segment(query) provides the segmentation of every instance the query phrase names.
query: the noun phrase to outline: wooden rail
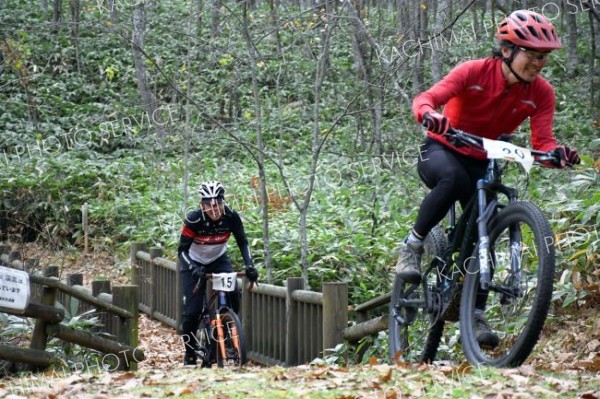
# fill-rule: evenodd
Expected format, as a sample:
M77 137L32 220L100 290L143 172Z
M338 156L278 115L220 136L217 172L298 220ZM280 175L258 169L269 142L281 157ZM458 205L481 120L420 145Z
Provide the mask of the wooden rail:
M116 362L114 369L135 369L137 362L144 360L144 353L138 347L138 286L114 286L110 295L105 292L110 289L110 283L106 281L93 281L91 290L81 286L83 279L83 275L69 275L66 283L58 280L59 270L58 266L47 266L44 270L44 275L31 272L40 265L38 261L22 261L20 255L15 251L10 251L10 246L0 245L0 265L28 271L32 295L30 302L24 311L12 311L5 308L2 312L36 319L29 349L0 344L0 359L28 364L32 370L41 370L59 361L56 357L45 350L49 339L53 337L107 354L113 355ZM80 302L79 310L95 310L104 322L103 331L114 338L110 339L99 335L100 331L89 332L74 329L60 323L65 319L65 312L55 306L60 299L66 309L72 310L71 302L74 298Z
M323 283L321 292L304 290L303 280L299 278L288 278L284 287L261 283L251 291L245 290L246 284L242 284L242 299L241 318L248 346L250 359L267 365L295 365L309 362L318 357L323 357L327 349L331 349L346 340L354 342L365 336L381 330L382 320L367 322L348 327L348 289L345 283ZM182 304L181 283L179 275L179 263L162 258L162 249L149 247L142 243L134 243L131 249L132 281L140 286L140 310L174 328L180 331ZM360 307L365 314L373 308L369 305ZM375 306L383 304L385 300Z
M182 307L182 294L178 263L164 258L162 250L137 243L131 247L131 280L136 286L111 288L108 280L93 281L91 289L82 286L83 278L79 275L69 275L66 282L57 280L58 268L46 268L46 275L30 274L30 280L38 289L39 300L29 305L23 315L37 319L31 347L26 354L17 351L0 351L0 358L15 361L15 356L25 359L35 367L46 367L52 359L47 356L36 356L44 351L48 337L55 337L107 353L121 356L125 363L135 367L135 362L143 359L144 355L137 348L137 314L138 310L180 331ZM241 317L248 345L250 359L264 364L289 366L307 363L326 354L326 350L345 342L355 343L365 337L387 329L387 307L382 312L381 308L389 303L390 293L382 295L352 308L348 308L348 289L345 283L322 283L321 292L305 290L302 278L288 278L284 287L261 283L249 292L243 283ZM82 333L57 325L64 317L64 312L53 306L57 299L64 302L66 309L73 298L80 300L80 311L96 309L105 327L120 343L92 334ZM21 259L20 254L0 245L0 262L29 272L40 265L38 261ZM37 363L29 362L34 357L38 359ZM374 317L370 314L379 311ZM347 324L352 319L352 325Z

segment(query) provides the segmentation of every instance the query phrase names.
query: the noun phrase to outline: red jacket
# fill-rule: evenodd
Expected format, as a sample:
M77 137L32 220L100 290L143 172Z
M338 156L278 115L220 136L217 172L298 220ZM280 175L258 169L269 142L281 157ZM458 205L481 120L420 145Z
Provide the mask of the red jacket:
M507 80L501 69L502 60L493 58L489 58L464 62L453 69L443 79L428 90L418 95L413 102L413 112L418 122L422 123L423 115L444 106L443 114L450 119L451 126L469 133L496 140L500 135L512 133L525 119L530 118L531 134L531 142L534 149L542 151L550 151L558 147L552 132L555 103L555 96L552 86L539 75L533 82L526 84L517 83L507 88ZM444 136L428 132L428 136L461 153L480 159L486 159L485 152L466 147L457 148L448 142Z

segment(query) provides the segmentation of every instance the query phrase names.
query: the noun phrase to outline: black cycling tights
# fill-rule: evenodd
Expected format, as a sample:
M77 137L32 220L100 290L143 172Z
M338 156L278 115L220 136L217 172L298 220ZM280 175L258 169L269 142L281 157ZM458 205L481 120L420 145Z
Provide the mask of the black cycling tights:
M414 228L415 232L422 237L426 236L432 228L440 222L448 212L454 202L460 201L463 210L476 190L476 181L485 175L488 162L484 160L480 160L465 156L431 139L427 138L422 146L418 164L418 171L422 180L431 190L422 201ZM487 291L478 290L475 308L484 310L487 297Z
M475 193L477 180L484 176L488 164L486 160L480 160L465 156L427 137L421 148L421 152L418 163L418 172L422 180L431 190L425 197L421 204L414 229L417 234L424 238L446 215L454 202L459 201L464 209L472 195Z

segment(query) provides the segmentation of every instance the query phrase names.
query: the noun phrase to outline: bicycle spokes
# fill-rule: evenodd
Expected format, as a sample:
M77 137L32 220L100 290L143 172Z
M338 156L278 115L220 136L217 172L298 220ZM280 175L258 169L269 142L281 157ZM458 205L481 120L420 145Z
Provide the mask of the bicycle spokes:
M491 270L488 291L481 290L478 260L472 263L465 285L461 307L461 337L465 354L470 361L500 366L521 364L528 356L536 342L543 326L551 300L554 268L554 253L545 249L544 244L547 237L551 237L549 226L538 209L529 203L516 203L510 205L501 212L492 224L490 231L490 248ZM492 332L498 336L499 344L492 349L479 345L477 339L478 333L471 313L476 309L485 309L485 318Z

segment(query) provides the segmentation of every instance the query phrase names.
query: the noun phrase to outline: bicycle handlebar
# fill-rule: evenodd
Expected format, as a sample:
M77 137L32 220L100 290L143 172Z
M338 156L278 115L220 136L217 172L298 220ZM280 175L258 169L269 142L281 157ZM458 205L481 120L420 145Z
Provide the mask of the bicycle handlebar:
M214 274L218 274L216 273L206 273L203 279L199 279L195 287L194 288L194 292L195 294L198 290L202 281L203 280L207 281L207 280L212 278ZM248 285L248 290L251 291L253 290L255 283L258 287L258 282L254 282L250 281ZM243 277L247 274L244 272L236 272L237 277Z
M483 150L483 138L479 136L471 134L456 128L450 127L447 133L443 135L459 141L463 144L473 147L478 148ZM530 149L531 155L535 157L537 162L550 162L555 163L561 161L551 152L541 151Z

